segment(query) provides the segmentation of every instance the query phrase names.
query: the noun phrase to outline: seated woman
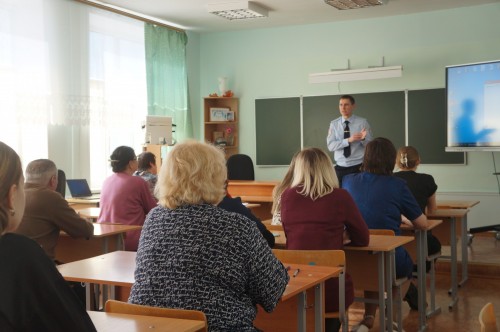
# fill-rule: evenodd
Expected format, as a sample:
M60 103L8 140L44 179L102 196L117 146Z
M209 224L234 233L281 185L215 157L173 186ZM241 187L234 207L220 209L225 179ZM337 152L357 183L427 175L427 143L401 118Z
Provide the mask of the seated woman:
M145 218L151 209L157 205L156 201L150 191L147 183L141 178L132 176L138 167L137 158L134 151L131 147L121 146L115 149L110 157L110 163L114 174L107 178L104 182L101 190L100 203L100 214L97 222L107 222L131 225L143 225ZM127 232L125 240L125 250L133 251L137 250L141 230Z
M437 186L432 175L421 173L417 173L416 171L421 161L418 151L413 146L406 146L400 148L397 153L397 166L401 171L393 173L394 175L405 180L410 190L415 198L423 213L433 212L437 208L436 197ZM441 251L441 244L439 240L428 231L427 236L428 255L434 255ZM413 310L418 310L418 292L415 286L411 283L410 288L405 297L405 299ZM426 262L427 272L430 270L430 262ZM413 269L416 271L416 264Z
M25 206L24 179L20 159L16 152L0 141L0 291L0 331L82 331L97 331L81 303L60 274L54 264L36 242L24 236L12 233L17 228L23 217Z
M137 157L138 163L138 169L134 172L133 176L139 176L145 180L148 184L151 194L155 197L154 190L155 186L157 182L157 172L156 157L153 153L149 152L143 152Z
M274 187L272 195L273 199L272 209L271 207L272 218L271 225L282 225L281 220L281 195L285 189L289 188L293 180L293 174L295 167L295 161L297 157L298 153L296 153L292 158L291 162L285 175L283 179L279 184Z
M295 157L290 168L292 179L289 188L285 189L281 195L281 220L287 239L287 249L304 250L343 250L344 230L348 233L351 244L357 246L366 246L369 242L369 233L368 228L349 193L343 189L338 188L338 180L330 157L323 150L316 148L305 148ZM326 312L339 311L338 302L338 280L331 279L326 282L325 294ZM345 281L345 302L347 307L354 301L354 291L351 277L347 273ZM340 327L340 321L336 319L326 319L326 331L338 331Z
M275 240L274 236L266 227L259 218L258 218L252 213L250 209L245 206L242 202L240 197L231 197L227 192L227 182L226 180L225 187L226 194L222 200L217 206L230 212L235 212L243 215L254 222L257 227L262 235L266 240L271 248L275 245Z
M186 141L175 146L169 153L160 171L157 189L159 196L159 206L152 210L147 217L141 236L136 261L135 280L129 299L130 303L162 307L198 310L203 311L207 317L209 331L256 331L253 324L257 311L256 305L260 304L266 311L274 310L289 280L288 274L282 263L278 261L255 225L242 215L226 211L216 206L225 196L224 184L227 177L224 153L214 146L194 141Z
M361 173L348 175L343 178L343 186L352 196L370 229L386 229L393 230L396 235L400 235L401 214L410 220L416 229L426 229L427 219L421 210L406 184L402 179L392 176L396 160L396 150L391 141L385 138L379 137L368 143L366 147ZM402 247L398 247L395 252L396 272L397 278L412 277L413 263L407 251ZM365 315L361 323L352 331L366 332L373 326L377 305L370 303L365 303ZM371 292L365 292L365 298L377 298L378 294ZM402 288L402 294L406 294L408 283Z

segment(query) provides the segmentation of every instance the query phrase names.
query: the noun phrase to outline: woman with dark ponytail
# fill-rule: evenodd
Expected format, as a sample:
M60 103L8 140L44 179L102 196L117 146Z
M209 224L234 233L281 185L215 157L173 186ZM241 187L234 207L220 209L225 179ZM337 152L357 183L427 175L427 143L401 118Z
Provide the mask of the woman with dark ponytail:
M110 165L114 174L109 177L104 181L101 192L100 201L100 214L97 222L117 223L120 224L137 225L142 226L149 211L158 204L150 191L148 184L141 178L133 175L138 168L138 162L134 151L131 147L125 146L119 146L113 152L110 157ZM137 251L141 230L136 231L128 231L125 240L125 250L132 251Z

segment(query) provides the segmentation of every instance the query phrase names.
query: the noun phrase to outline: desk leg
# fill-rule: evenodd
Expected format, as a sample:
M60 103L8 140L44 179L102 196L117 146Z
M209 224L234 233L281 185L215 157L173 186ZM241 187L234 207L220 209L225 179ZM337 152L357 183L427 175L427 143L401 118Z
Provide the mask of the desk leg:
M419 323L419 331L425 331L427 327L426 324L426 310L425 306L426 300L426 262L428 254L427 251L427 230L416 230L417 249L417 253L418 293L418 301Z
M390 278L392 271L390 268L391 264L390 253L388 255L389 258L386 263L386 266L384 266L385 253L378 253L378 262L379 284L378 288L379 290L379 303L380 331L385 332L386 328L386 315L392 318L392 305L389 311L389 290L391 290L391 297L392 293L391 283L387 283L384 277L384 272L386 276L390 282ZM385 293L386 291L385 286L386 282L388 286L387 289L387 293L388 301L385 300ZM392 303L392 298L390 302ZM392 320L391 323L392 326Z
M103 238L102 247L102 251L104 254L109 252L108 236L107 238L107 236Z
M297 331L300 332L306 332L306 293L305 291L298 294L297 309L297 314L298 322Z
M451 243L450 242L451 260L451 273L452 285L451 291L452 301L449 305L449 310L452 310L458 301L457 296L457 290L458 286L457 277L457 248L456 225L456 218L451 218L450 221Z
M386 275L386 286L387 300L386 298L387 303L386 308L387 308L386 317L387 315L386 323L387 327L392 330L392 325L394 321L393 312L393 305L394 307L393 298L393 286L395 282L394 278L396 274L395 269L395 250L386 253L385 263ZM398 315L401 316L401 311Z
M315 287L315 305L314 309L315 313L315 332L324 332L324 314L323 316L324 310L323 306L324 300L324 284L322 281L320 284Z
M117 250L125 250L124 243L124 235L125 234L122 233L118 234L117 241Z
M92 310L92 301L91 296L93 292L92 293L92 288L93 288L91 283L85 283L86 301L86 309L87 311Z
M462 279L459 284L460 287L467 281L468 277L468 239L467 218L467 214L462 218L461 227L461 245L462 255L461 259L462 263Z
M430 308L426 313L426 317L429 318L437 314L441 313L441 309L440 306L436 307L435 296L436 292L435 283L435 264L436 254L435 256L429 258L430 260L431 267L430 274ZM440 255L440 251L439 253L437 255Z
M342 332L348 332L349 322L345 304L345 270L340 273L338 280L339 278L339 313L340 319L342 326Z

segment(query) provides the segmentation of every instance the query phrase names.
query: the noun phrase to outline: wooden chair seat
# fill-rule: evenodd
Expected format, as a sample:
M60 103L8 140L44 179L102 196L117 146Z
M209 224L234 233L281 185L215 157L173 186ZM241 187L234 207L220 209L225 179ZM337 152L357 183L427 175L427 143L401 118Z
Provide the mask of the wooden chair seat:
M204 313L200 311L179 309L165 308L133 304L125 302L113 300L108 300L105 305L105 312L147 316L163 317L202 321L205 323L204 328L198 331L207 332L208 330L206 317Z
M479 320L481 328L481 332L498 332L498 330L496 322L496 318L493 305L491 302L484 305L479 314Z

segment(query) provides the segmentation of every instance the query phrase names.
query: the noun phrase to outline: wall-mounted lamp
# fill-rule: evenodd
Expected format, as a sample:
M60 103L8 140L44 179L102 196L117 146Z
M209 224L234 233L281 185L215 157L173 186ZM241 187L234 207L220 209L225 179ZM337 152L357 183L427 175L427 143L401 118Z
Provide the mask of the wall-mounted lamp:
M319 83L338 82L360 80L381 79L388 78L401 77L403 66L391 66L389 67L380 67L361 69L344 70L309 74L309 83Z

